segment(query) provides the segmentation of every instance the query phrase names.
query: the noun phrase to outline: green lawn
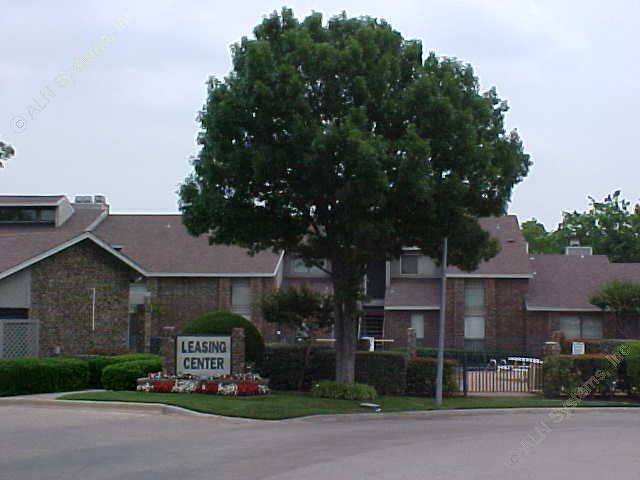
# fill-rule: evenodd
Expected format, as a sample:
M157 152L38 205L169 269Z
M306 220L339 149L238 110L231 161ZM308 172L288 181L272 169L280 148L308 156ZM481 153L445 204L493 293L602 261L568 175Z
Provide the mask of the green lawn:
M166 393L168 394L126 391L118 392L107 391L101 392L68 394L59 398L67 400L86 400L161 403L178 406L200 412L238 417L273 420L312 415L327 414L357 413L371 410L360 407L360 402L314 398L307 394L290 392L275 392L265 396L247 397L228 397L213 395ZM533 397L471 397L445 399L444 409L494 408L511 408L562 407L565 401ZM383 412L416 411L436 409L433 399L427 398L389 396L380 398L375 402L381 405ZM584 401L580 406L637 406L639 404L619 401Z

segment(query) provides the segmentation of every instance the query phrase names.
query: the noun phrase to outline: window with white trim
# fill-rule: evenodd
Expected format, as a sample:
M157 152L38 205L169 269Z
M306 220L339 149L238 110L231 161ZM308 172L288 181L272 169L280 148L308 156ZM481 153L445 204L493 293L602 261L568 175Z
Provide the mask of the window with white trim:
M424 339L424 315L422 314L415 313L411 315L411 328L415 330L417 339Z
M239 314L250 320L251 318L251 289L249 280L243 279L232 279L231 298L231 308L232 312Z
M427 256L413 253L402 254L400 258L400 273L403 275L439 275L440 271L434 260Z
M567 339L599 339L603 338L603 333L602 318L590 316L563 316L565 315L559 317L559 329Z
M485 297L484 286L481 280L470 279L472 280L465 280L464 290L465 308L465 338L478 340L485 338Z

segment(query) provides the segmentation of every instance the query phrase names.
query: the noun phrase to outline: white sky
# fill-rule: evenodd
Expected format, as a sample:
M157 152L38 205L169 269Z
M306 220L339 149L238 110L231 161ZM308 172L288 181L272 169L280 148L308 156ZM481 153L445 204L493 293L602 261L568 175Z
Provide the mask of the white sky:
M0 193L35 193L106 194L114 211L176 211L176 188L190 170L188 158L196 153L197 113L205 101L207 76L223 76L230 70L230 45L251 32L263 15L282 7L281 2L251 1L48 2L0 0L0 138L13 144L18 154L0 174ZM328 17L345 9L350 16L369 15L386 19L406 37L421 39L425 49L472 63L484 89L494 85L511 106L507 119L509 128L517 127L535 164L528 178L515 189L510 210L523 220L535 216L552 228L559 220L561 211L587 208L587 194L600 198L617 188L634 203L640 196L640 176L636 152L640 88L640 2L477 1L363 1L288 1L299 19L316 9Z

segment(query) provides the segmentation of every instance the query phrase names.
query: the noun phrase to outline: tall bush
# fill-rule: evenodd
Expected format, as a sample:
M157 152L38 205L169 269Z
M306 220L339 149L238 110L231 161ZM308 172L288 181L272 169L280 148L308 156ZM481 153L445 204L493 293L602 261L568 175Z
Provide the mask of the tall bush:
M434 396L435 392L437 365L437 361L432 358L416 358L408 362L407 369L407 386L406 391L407 395L420 396ZM448 396L458 392L458 384L456 372L457 365L455 361L445 359L443 377L443 395Z
M640 342L627 342L618 349L624 352L624 365L626 370L624 381L626 388L640 390ZM623 348L623 350L619 349Z

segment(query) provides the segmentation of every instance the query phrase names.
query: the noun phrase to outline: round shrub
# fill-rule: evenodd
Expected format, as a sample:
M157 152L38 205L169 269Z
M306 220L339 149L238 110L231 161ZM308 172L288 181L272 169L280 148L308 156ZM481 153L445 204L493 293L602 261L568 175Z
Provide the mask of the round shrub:
M200 316L187 323L182 329L180 335L231 335L232 328L243 328L245 332L245 352L246 360L250 362L259 363L262 358L264 350L264 341L259 331L251 322L240 315L229 312L217 311L219 312L211 312Z
M137 379L145 377L150 373L158 372L162 370L162 365L160 359L154 360L140 360L113 364L105 367L102 373L102 383L105 388L109 390L135 390L137 386Z
M128 354L107 356L96 356L88 359L89 371L89 385L96 388L102 388L101 378L103 370L108 366L113 364L120 363L143 360L156 360L161 361L161 357L159 355L147 353L132 353Z

